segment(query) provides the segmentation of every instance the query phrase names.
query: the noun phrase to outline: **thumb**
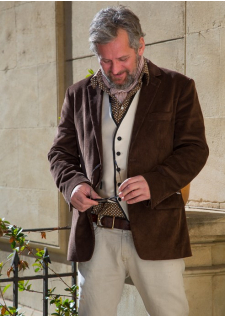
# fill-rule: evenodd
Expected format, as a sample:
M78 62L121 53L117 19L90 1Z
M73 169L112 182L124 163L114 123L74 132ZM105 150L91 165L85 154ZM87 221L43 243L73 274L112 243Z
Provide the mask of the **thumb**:
M101 198L93 189L91 195L93 199L100 199Z

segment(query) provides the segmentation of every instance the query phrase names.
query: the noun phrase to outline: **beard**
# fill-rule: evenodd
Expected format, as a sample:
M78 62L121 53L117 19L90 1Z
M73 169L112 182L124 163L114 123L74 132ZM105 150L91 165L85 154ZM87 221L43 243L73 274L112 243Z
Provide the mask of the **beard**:
M119 75L125 73L126 73L126 77L124 82L121 84L117 84L117 83L113 81L113 75L111 71L108 72L108 74L105 73L102 67L101 66L101 71L108 81L110 85L110 88L118 89L120 90L124 90L126 89L134 82L137 71L137 68L141 57L137 54L136 57L136 63L134 71L131 73L127 70L125 70L121 72L117 73Z

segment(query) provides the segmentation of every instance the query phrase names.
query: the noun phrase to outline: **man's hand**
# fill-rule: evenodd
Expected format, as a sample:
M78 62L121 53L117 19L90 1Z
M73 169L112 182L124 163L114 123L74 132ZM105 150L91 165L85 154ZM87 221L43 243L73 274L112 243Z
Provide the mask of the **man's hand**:
M77 185L74 189L71 196L71 203L78 211L83 212L85 211L94 205L98 205L98 202L95 201L90 199L90 194L93 199L101 198L91 187L89 184L85 183L80 183L82 184Z
M121 198L129 204L131 204L146 200L148 200L151 198L150 191L149 187L147 182L143 176L139 175L139 176L132 177L127 179L120 185L119 190L119 197Z

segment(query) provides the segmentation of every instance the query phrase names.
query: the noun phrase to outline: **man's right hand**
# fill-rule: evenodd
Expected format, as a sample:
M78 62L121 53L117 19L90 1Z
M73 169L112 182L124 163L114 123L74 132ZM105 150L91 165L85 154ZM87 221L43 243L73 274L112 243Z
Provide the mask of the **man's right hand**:
M91 187L89 184L85 183L80 183L82 184L77 185L74 189L71 196L71 200L70 202L74 208L76 208L78 211L83 212L95 205L98 205L98 202L95 201L90 199L90 193L93 199L101 198Z

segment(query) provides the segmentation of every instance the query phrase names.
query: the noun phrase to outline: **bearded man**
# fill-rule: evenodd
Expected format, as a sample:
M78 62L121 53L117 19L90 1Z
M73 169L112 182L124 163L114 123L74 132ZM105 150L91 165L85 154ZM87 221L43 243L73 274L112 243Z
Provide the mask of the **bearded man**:
M100 68L94 75L71 86L67 90L57 134L49 154L52 173L58 187L73 211L73 215L68 250L68 260L79 262L80 294L79 315L116 315L126 276L130 276L141 296L147 311L151 315L188 315L188 306L183 283L184 262L183 258L191 256L191 251L184 206L181 191L202 169L208 156L208 148L206 143L203 118L193 80L176 72L158 67L143 56L145 47L144 36L138 17L131 11L121 6L104 9L97 13L90 26L90 44L99 61Z

